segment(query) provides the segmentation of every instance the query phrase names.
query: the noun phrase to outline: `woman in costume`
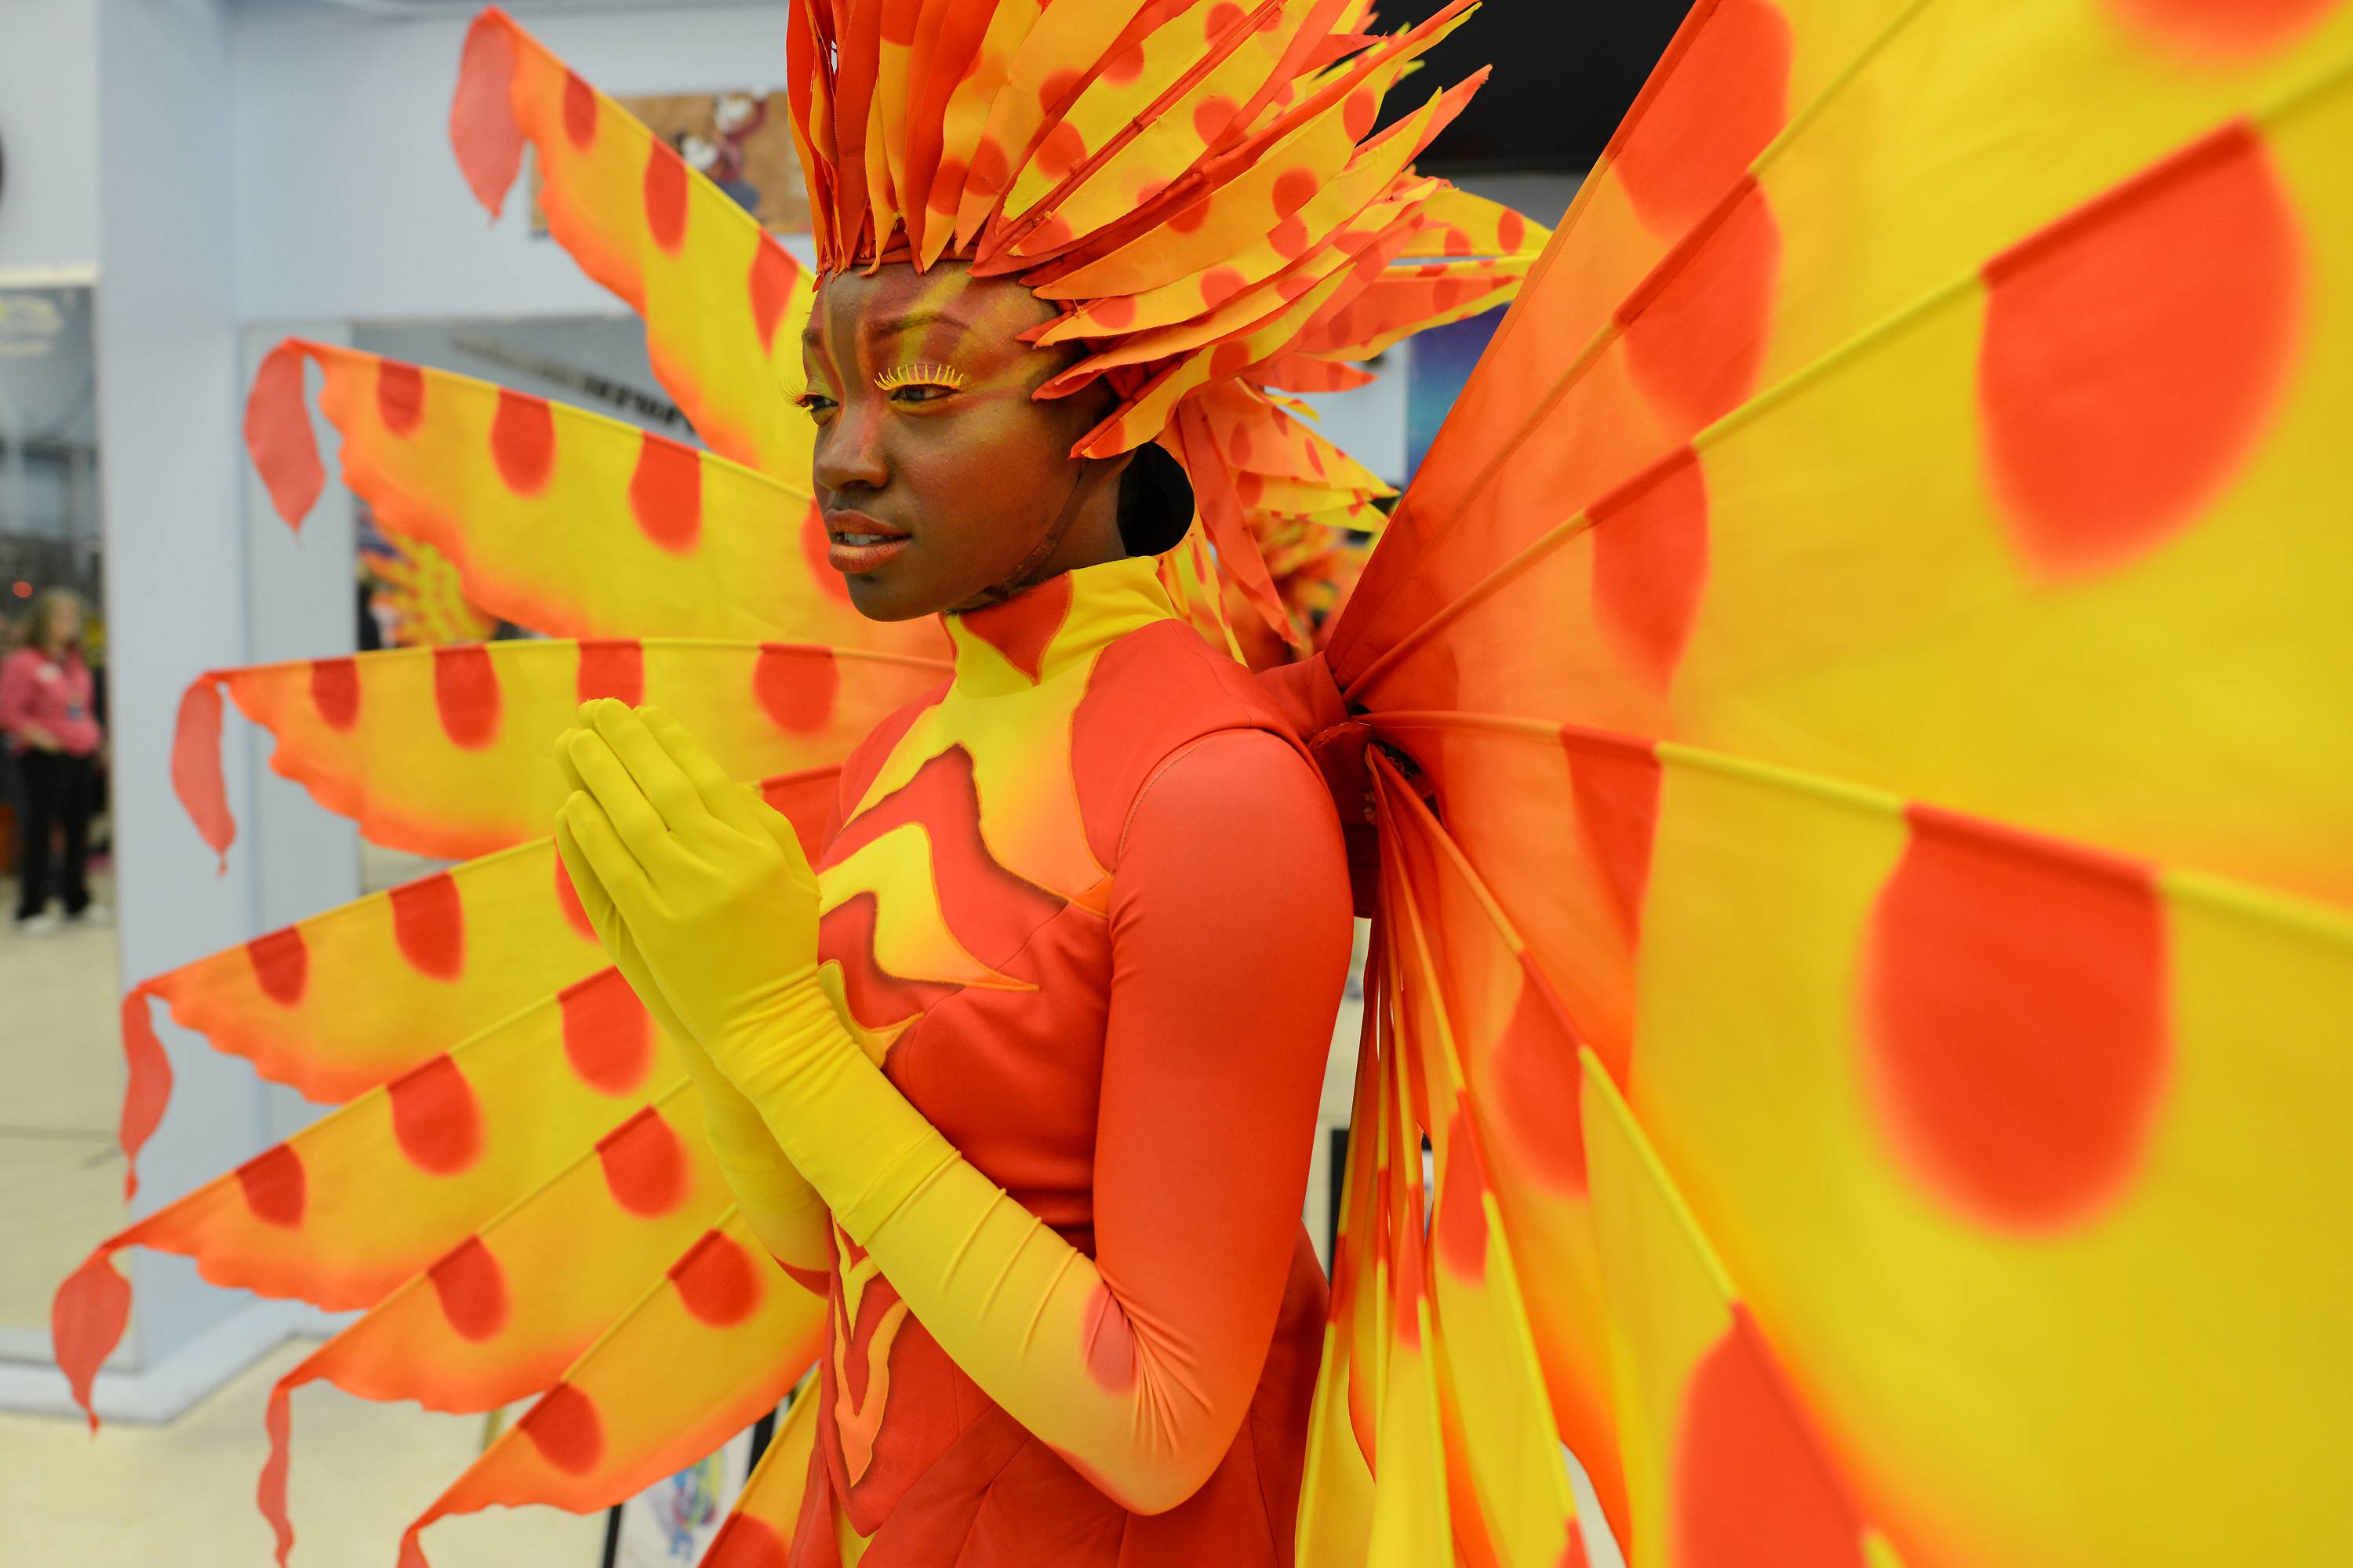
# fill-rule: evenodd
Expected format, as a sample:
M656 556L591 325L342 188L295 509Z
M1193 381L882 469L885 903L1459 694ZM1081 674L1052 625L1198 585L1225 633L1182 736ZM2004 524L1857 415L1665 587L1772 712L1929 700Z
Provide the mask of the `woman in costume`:
M248 438L290 521L322 475L301 404L306 361L322 369L346 471L391 528L445 548L485 606L550 641L216 673L192 687L174 759L195 819L225 850L233 828L211 770L225 694L278 735L278 763L375 837L480 858L152 980L126 1005L129 1148L153 1129L163 1093L150 1001L336 1114L111 1239L59 1292L59 1357L86 1396L129 1309L108 1255L131 1244L196 1255L213 1277L368 1313L290 1372L273 1395L264 1509L284 1527L286 1394L309 1381L448 1410L536 1403L412 1526L496 1503L600 1507L712 1449L817 1364L711 1559L1033 1563L1072 1501L1103 1532L1234 1525L1222 1486L1246 1459L1262 1483L1278 1349L1251 1399L1223 1336L1249 1308L1162 1289L1095 1175L1016 1177L1038 1213L990 1187L987 1094L925 1078L935 1023L985 1042L1102 995L1102 1116L1128 1023L1107 991L1050 989L1015 933L1111 927L1122 875L1204 753L1253 747L1278 789L1297 761L1248 696L1159 777L1195 703L1108 706L1016 761L991 748L1113 670L1156 625L1106 639L1097 587L1146 589L1230 648L1229 599L1280 640L1300 522L1357 515L1366 494L1284 391L1341 383L1393 334L1527 281L1317 653L1270 673L1264 701L1305 742L1373 912L1366 1036L1293 1540L1301 1561L1899 1564L2336 1561L2337 1418L2352 1363L2337 1303L2353 1234L2353 579L2340 447L2353 396L2353 7L2326 0L1702 0L1531 270L1510 215L1477 214L1408 175L1448 96L1368 138L1379 97L1430 31L1374 35L1350 0L796 6L793 108L807 156L825 308L808 281L615 108L494 15L470 37L451 131L472 185L495 207L528 142L545 174L550 226L645 318L655 361L709 455L449 376L290 344L256 385ZM1067 417L1081 440L1036 492L949 482L936 514L982 529L914 611L1076 563L1103 541L1108 464L1157 437L1189 479L1200 525L1146 571L1142 556L1051 576L950 620L950 668L923 622L873 621L811 567L839 546L877 580L947 536L894 485L931 492L916 440L990 373L937 338L892 352L857 292L1001 281L1067 313L1035 334L1065 368L974 420ZM1169 1237L1228 1224L1226 1188L1166 1201ZM724 780L754 779L817 868Z

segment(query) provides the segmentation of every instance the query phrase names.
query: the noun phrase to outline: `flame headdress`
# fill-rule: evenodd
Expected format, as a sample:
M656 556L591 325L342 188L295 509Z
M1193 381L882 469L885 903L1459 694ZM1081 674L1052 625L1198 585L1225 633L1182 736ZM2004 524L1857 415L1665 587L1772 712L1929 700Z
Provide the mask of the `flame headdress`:
M1314 659L1281 672L1345 813L1369 807L1380 845L1364 1054L1300 1531L1310 1564L1599 1562L1603 1520L1639 1564L2149 1564L2344 1560L2353 1528L2337 1503L2352 1249L2353 959L2353 523L2341 474L2353 345L2353 5L2321 0L1699 0L1527 281ZM646 317L655 366L709 452L468 381L309 344L264 365L248 436L290 517L323 479L300 398L305 360L321 363L347 477L388 528L441 548L482 608L552 639L221 672L191 692L176 768L202 828L225 848L220 690L280 736L277 764L385 842L480 858L159 976L128 1000L126 1146L153 1130L166 1082L149 1004L338 1111L108 1241L58 1295L59 1358L84 1396L130 1306L108 1255L135 1244L195 1255L212 1279L369 1311L280 1384L262 1501L283 1521L285 1392L310 1380L452 1410L538 1402L420 1520L501 1502L596 1508L686 1464L771 1404L811 1358L818 1315L730 1216L670 1047L601 957L538 832L560 788L544 752L582 694L659 697L811 834L845 748L939 668L917 632L861 622L806 556L807 435L789 408L808 275L669 150L494 14L470 36L451 127L475 190L494 206L533 144L556 237ZM961 255L1066 304L1052 328L1119 399L1094 448L1174 438L1202 489L1236 476L1217 569L1242 570L1235 515L1317 515L1330 455L1282 401L1398 331L1506 287L1518 237L1405 166L1451 98L1374 134L1373 102L1454 13L1384 39L1348 0L885 1L792 8L793 79L824 267ZM789 1425L711 1560L773 1563L808 1447ZM1572 1503L1563 1445L1591 1476L1599 1518Z

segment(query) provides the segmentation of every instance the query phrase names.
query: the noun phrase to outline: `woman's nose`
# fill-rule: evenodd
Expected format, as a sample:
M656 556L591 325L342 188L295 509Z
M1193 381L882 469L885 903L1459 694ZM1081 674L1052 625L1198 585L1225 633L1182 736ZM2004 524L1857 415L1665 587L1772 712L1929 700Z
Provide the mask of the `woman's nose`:
M846 402L818 433L812 475L818 488L836 493L879 490L888 483L890 471L882 449L881 411Z

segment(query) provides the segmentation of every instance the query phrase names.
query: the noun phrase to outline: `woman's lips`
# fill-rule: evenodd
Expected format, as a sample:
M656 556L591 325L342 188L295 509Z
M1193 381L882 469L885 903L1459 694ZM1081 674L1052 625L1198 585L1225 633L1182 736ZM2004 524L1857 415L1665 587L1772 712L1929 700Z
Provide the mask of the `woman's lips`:
M902 551L911 541L905 530L852 509L836 509L824 513L824 522L828 536L828 565L848 577L873 571Z

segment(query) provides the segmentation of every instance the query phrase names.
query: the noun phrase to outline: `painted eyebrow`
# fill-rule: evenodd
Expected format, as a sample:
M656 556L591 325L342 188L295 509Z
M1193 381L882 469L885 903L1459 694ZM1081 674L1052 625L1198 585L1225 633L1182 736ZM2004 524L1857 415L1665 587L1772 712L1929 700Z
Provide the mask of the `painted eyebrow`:
M942 323L969 331L971 323L963 317L944 309L920 309L866 323L863 332L870 338L888 337ZM822 334L813 315L802 336L804 348L816 349L822 345Z

